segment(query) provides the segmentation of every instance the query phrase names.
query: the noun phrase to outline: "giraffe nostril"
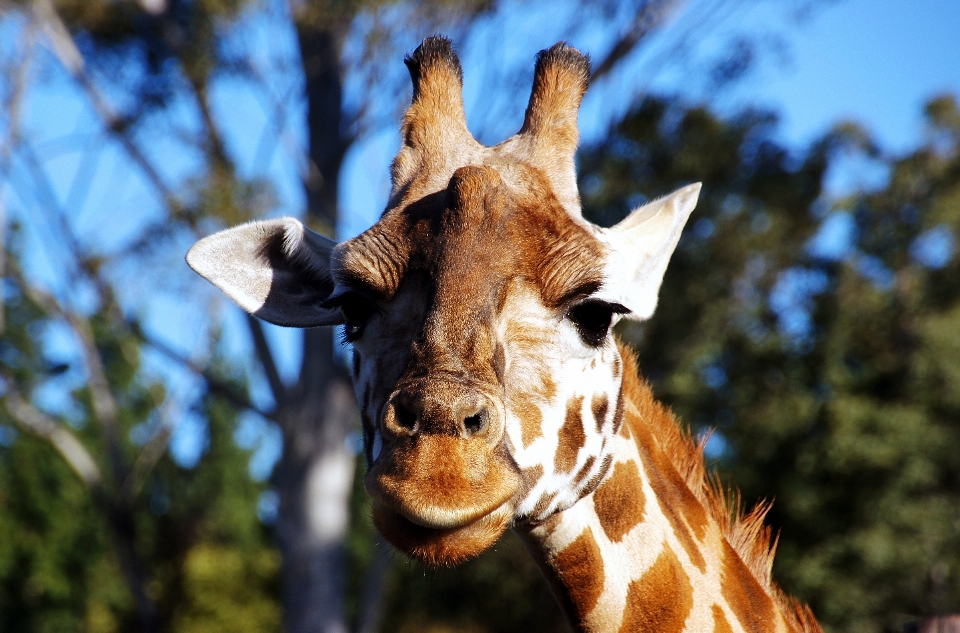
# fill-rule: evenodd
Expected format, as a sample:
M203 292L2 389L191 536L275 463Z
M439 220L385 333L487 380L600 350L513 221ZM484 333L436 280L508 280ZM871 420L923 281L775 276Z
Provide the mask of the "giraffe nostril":
M467 436L475 435L483 432L488 426L489 417L486 408L484 408L472 415L465 418L463 422L463 426Z
M415 413L401 404L400 402L394 402L393 406L394 412L394 419L399 426L411 432L415 431L417 426L417 417Z

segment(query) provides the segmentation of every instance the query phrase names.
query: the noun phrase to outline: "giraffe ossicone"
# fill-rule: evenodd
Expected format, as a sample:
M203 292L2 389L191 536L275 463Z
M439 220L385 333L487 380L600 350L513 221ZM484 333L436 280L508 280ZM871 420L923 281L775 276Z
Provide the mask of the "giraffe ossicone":
M762 508L745 517L733 514L704 471L701 448L693 443L638 377L635 357L617 344L610 330L618 319L647 319L653 314L666 267L699 196L700 184L692 184L638 209L611 229L600 228L582 219L573 160L578 140L577 112L589 78L589 59L564 43L538 53L531 96L520 133L493 147L482 146L469 134L463 110L461 66L448 39L429 38L406 60L413 82L413 100L402 122L402 146L392 166L392 196L380 220L363 234L337 245L290 217L250 223L203 238L187 254L188 263L252 314L278 325L301 327L342 324L353 349L352 373L362 416L368 488L378 529L392 544L413 557L433 565L453 565L480 554L512 526L536 558L574 626L583 631L819 631L810 611L784 596L768 576L772 550Z

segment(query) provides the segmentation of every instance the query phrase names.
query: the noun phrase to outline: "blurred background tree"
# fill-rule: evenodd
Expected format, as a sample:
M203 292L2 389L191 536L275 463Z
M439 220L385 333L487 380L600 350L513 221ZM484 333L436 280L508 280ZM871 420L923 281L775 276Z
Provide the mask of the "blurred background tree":
M751 502L759 496L777 497L771 522L782 531L777 578L813 606L829 631L899 630L912 616L957 610L957 461L950 451L956 431L956 269L958 114L950 97L929 104L929 130L919 150L898 158L883 152L855 125L842 126L800 152L776 141L776 116L754 111L722 116L683 97L645 97L652 72L700 77L707 103L748 73L765 47L764 34L742 33L705 53L693 47L714 24L735 15L734 3L701 0L681 14L675 0L550 4L499 1L373 2L214 0L0 0L0 131L0 242L4 308L0 324L0 630L513 631L567 631L553 599L515 537L507 536L489 553L457 570L426 570L391 554L374 533L361 483L353 395L329 329L287 333L244 317L184 268L182 255L197 236L267 214L298 214L317 231L346 238L374 220L386 198L384 160L396 146L396 121L410 94L402 57L435 30L453 37L464 57L468 114L477 138L496 143L518 128L536 49L566 38L594 53L594 83L581 120L599 130L581 154L581 189L589 215L610 224L642 201L693 180L706 183L700 206L675 258L654 321L620 333L639 347L644 374L696 432L717 426L709 456ZM891 171L885 189L838 199L824 189L832 168L858 155ZM807 11L818 2L783 0L750 6ZM544 44L509 43L505 33L527 31ZM357 188L362 168L375 172Z
M209 630L222 627L238 631L276 630L280 621L277 579L279 558L254 510L263 485L246 475L249 453L232 440L238 406L210 390L192 404L193 411L176 411L161 381L146 382L139 372L141 342L120 317L117 304L108 291L99 297L104 302L90 314L77 314L25 280L18 266L23 243L15 226L5 286L1 373L4 382L3 437L0 459L0 630L13 631ZM83 355L84 384L60 396L64 405L58 416L33 405L25 394L40 395L69 369L69 362L49 340L60 337L74 340ZM203 417L209 430L204 458L188 470L175 463L165 448L173 428L187 416ZM242 386L235 381L222 387L243 395ZM14 433L11 422L25 433Z
M51 613L80 627L89 611L102 629L168 629L204 621L188 609L201 588L208 619L226 630L247 599L227 586L237 579L208 567L217 561L267 574L259 542L248 539L235 554L212 555L219 541L201 538L198 526L221 503L234 504L236 520L269 522L277 546L284 626L291 631L373 630L377 625L389 552L372 534L362 501L353 504L353 520L364 525L348 544L357 455L357 416L350 385L329 329L310 330L291 338L248 318L241 323L182 267L182 253L200 235L278 210L300 214L316 230L334 236L342 219L340 185L345 159L357 142L395 124L409 84L401 59L425 35L442 28L463 47L488 52L501 35L494 25L505 18L498 2L397 2L114 0L2 2L4 140L0 171L14 197L15 229L4 238L5 310L30 313L29 323L9 314L11 343L3 364L4 432L11 457L9 503L27 512L33 503L20 497L41 484L24 480L15 455L45 441L86 485L68 495L93 523L77 527L78 534L100 534L99 550L120 572L128 598L105 602L72 590L66 571L59 575L65 602L40 600L56 583L20 585L23 565L9 564L10 622L27 631ZM676 0L569 4L556 26L567 34L609 30L596 75L608 75L668 16ZM201 486L182 512L173 497L194 487L194 477L243 477L225 452L231 443L281 446L277 460L260 455L259 477L270 476L270 491L254 481L238 487ZM489 63L487 81L504 85L530 73L531 49L520 60ZM482 96L488 120L496 122L504 106L523 100L520 90ZM38 108L61 106L82 103L73 130L58 115L36 127ZM67 569L54 551L32 553L36 569ZM251 143L250 97L259 101L257 140ZM57 504L62 486L50 480L42 504ZM53 539L49 522L35 527L38 542ZM508 7L512 20L545 8ZM11 512L9 530L17 534L21 521ZM91 562L74 550L76 570ZM238 361L238 370L228 370L223 353ZM205 564L205 580L191 577ZM49 510L51 523L64 510ZM270 596L268 581L259 600Z
M955 449L960 438L960 262L954 255L960 217L960 113L953 97L940 97L926 105L927 141L905 157L881 157L866 133L852 124L841 125L798 157L772 140L774 116L753 111L725 120L702 108L687 109L675 101L650 98L622 121L605 141L582 152L580 179L587 214L608 225L628 213L627 201L664 194L686 182L704 180L698 208L670 264L654 319L623 330L622 335L638 347L642 369L657 393L699 433L716 428L707 452L747 499L776 499L768 520L781 533L774 574L787 589L809 601L828 631L900 631L913 617L960 610L960 456ZM822 188L828 167L844 154L862 153L889 164L889 184L877 192L830 201Z

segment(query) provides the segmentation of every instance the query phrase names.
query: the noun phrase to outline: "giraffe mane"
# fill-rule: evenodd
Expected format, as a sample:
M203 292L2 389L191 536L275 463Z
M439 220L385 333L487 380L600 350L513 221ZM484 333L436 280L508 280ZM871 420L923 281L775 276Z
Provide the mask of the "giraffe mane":
M720 527L722 533L755 578L775 601L784 617L795 630L807 633L823 633L821 628L808 606L785 593L773 579L771 571L778 538L764 520L772 505L770 500L760 500L748 511L744 508L739 490L724 485L717 473L708 473L704 461L704 449L710 434L695 439L666 406L655 398L649 383L640 377L636 354L619 340L618 346L624 362L623 385L624 397L632 401L639 411L646 428L669 458L691 492Z

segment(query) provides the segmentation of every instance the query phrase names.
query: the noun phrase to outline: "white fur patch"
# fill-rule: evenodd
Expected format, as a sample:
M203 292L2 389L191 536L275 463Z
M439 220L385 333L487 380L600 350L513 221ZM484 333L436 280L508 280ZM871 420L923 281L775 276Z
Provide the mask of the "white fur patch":
M522 469L542 468L543 474L528 490L527 494L517 503L515 517L541 520L554 513L569 508L582 497L584 485L600 471L610 453L612 425L606 424L598 432L591 406L593 397L599 394L608 398L608 411L614 408L620 388L620 379L614 377L613 367L619 355L610 337L598 349L583 343L574 325L562 316L544 306L535 289L518 285L512 288L498 324L498 337L505 350L504 388L506 393L506 431L513 447L513 458ZM561 429L566 421L568 401L581 400L579 415L585 442L578 449L575 462L567 472L557 472L556 457L561 448ZM531 401L540 409L542 434L527 446L522 442L523 428L520 412L509 409L511 401L520 399ZM554 383L554 392L548 396L543 384L544 375ZM590 459L594 462L586 473L582 472ZM551 501L545 507L542 503L543 499Z
M700 182L680 189L668 196L656 200L633 211L628 217L612 228L599 230L596 235L610 250L604 270L604 287L598 297L623 305L631 310L627 318L642 320L650 318L656 307L659 289L668 264L680 238L681 232L696 204L701 187Z

